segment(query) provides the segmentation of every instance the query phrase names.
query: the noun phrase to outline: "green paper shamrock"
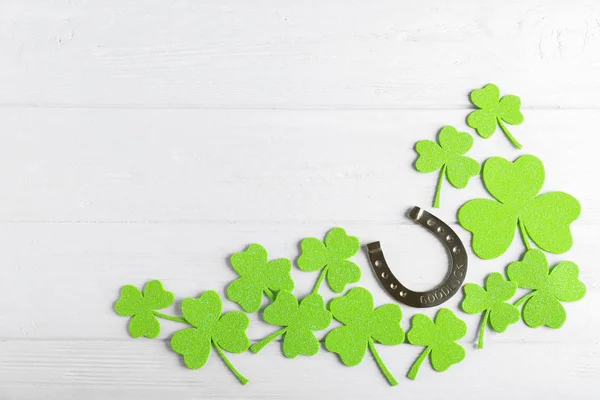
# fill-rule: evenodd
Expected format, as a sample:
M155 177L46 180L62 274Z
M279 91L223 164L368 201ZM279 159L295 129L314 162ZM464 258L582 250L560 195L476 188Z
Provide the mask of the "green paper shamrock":
M579 217L581 210L579 202L572 196L563 192L550 192L538 196L545 179L544 166L539 159L531 155L524 155L512 162L499 157L492 157L484 163L482 175L484 183L488 191L497 200L485 199L476 199L469 201L461 207L458 213L458 220L462 226L473 234L472 245L474 252L483 259L493 259L503 254L512 242L518 225L526 249L530 248L528 237L541 249L553 253L563 253L571 248L573 241L569 225Z
M516 323L520 318L520 314L519 309L515 306L506 302L514 296L517 290L517 285L510 281L506 281L500 273L494 272L487 277L485 289L473 283L469 283L463 286L465 296L462 303L462 310L470 314L478 314L484 312L481 322L479 336L478 348L483 349L483 339L485 328L488 322L495 331L500 333L505 331L509 325Z
M516 148L521 149L522 145L513 137L504 124L503 121L511 125L519 125L525 120L520 110L521 104L519 97L512 95L507 95L501 98L499 88L493 84L488 84L483 88L472 91L470 97L473 104L480 109L469 114L467 120L467 124L476 130L479 135L484 138L489 138L496 131L498 124L503 132Z
M131 285L122 286L121 294L118 300L115 304L115 309L118 315L132 317L129 324L129 331L132 337L137 338L143 336L150 338L156 338L160 332L160 324L156 317L164 315L154 310L168 308L174 301L174 296L171 292L164 290L162 283L158 280L154 280L149 282L145 285L143 293L137 288Z
M186 328L175 333L171 340L171 347L177 353L183 355L185 364L189 369L198 369L204 366L208 359L213 346L229 368L244 385L249 381L237 371L224 354L223 350L233 353L242 353L249 348L250 342L245 332L249 325L249 320L246 314L240 311L228 312L222 315L222 303L218 293L212 290L206 292L198 298L189 298L184 300L181 307L183 316L193 328Z
M459 132L452 126L445 126L438 134L438 143L428 140L423 140L416 143L415 149L419 156L415 164L416 169L420 172L427 173L440 170L433 206L435 208L439 208L441 187L444 176L446 176L449 182L456 188L462 188L466 187L470 178L478 175L481 167L477 161L464 155L464 154L470 150L473 144L473 137L467 133Z
M524 322L529 326L535 328L543 325L556 329L561 327L566 321L566 312L561 302L573 302L582 299L586 292L586 286L578 279L579 273L578 265L569 261L563 261L549 270L548 260L543 252L535 248L526 252L522 260L509 264L507 271L508 278L522 288L533 290L514 304L518 307L524 304L522 315Z
M337 293L341 293L345 288L347 284L359 282L361 275L360 267L347 259L356 255L360 248L360 243L357 237L347 235L344 229L337 227L330 230L327 234L324 243L320 240L316 238L307 238L302 240L301 245L302 253L298 260L298 266L302 271L311 272L322 270L314 288L313 293L317 293L322 282L325 276L331 289Z
M407 335L409 343L419 346L425 346L426 348L412 366L408 374L409 379L415 379L424 360L430 355L432 367L439 372L445 371L454 364L460 363L465 357L465 348L454 342L464 337L467 331L467 325L461 320L450 310L446 308L442 308L438 312L434 323L430 318L423 314L418 314L413 317L412 322L412 326Z
M283 352L286 357L293 358L301 354L311 356L317 354L321 344L313 332L326 329L330 324L332 320L331 314L325 307L323 299L319 294L314 293L307 296L299 303L297 299L291 292L283 290L277 294L274 302L265 308L263 315L264 320L269 324L284 327L252 346L251 350L256 354L269 343L281 335L285 335L283 339Z
M325 345L327 350L338 354L344 364L348 366L358 365L363 359L368 347L385 377L391 385L397 385L397 381L389 371L376 350L374 341L386 345L397 345L403 342L405 334L400 325L402 314L400 307L394 304L387 304L374 309L373 297L369 291L360 287L349 290L344 296L333 299L330 304L330 310L334 318L344 325L329 332L325 340Z
M253 244L248 247L246 251L233 254L230 260L233 267L240 277L229 285L227 289L227 296L230 300L239 304L247 312L255 312L259 310L262 303L263 292L273 301L275 292L282 290L294 290L294 283L291 276L291 260L282 258L268 262L268 255L266 250L259 244Z

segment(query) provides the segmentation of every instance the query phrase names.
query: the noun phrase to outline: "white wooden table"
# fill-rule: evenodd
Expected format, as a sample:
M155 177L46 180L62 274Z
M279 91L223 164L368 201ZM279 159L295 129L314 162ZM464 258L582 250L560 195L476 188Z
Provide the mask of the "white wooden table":
M246 1L140 0L134 1L0 0L0 338L0 399L122 399L293 398L518 399L598 399L600 395L600 307L598 239L600 193L597 174L600 128L600 4L596 1L525 0L496 2L473 1ZM520 322L501 335L488 331L485 350L474 350L479 317L457 311L462 294L445 303L469 324L466 361L438 374L425 363L416 382L404 376L421 349L406 345L380 349L380 354L401 383L390 388L369 355L359 367L345 368L334 354L322 351L315 357L284 358L277 343L258 354L231 355L231 359L252 381L242 387L214 354L202 370L188 371L167 344L178 325L166 322L159 340L129 338L125 321L111 309L121 286L160 278L179 300L213 288L221 293L236 276L227 257L254 242L263 244L273 257L297 258L299 241L306 236L322 236L331 227L342 226L365 242L381 240L394 271L417 290L433 286L446 272L446 256L441 245L403 215L413 204L429 208L437 176L417 173L412 167L415 141L433 138L446 123L471 132L464 122L469 111L468 92L489 82L523 98L525 123L511 130L525 147L517 152L498 131L489 141L476 137L472 155L480 161L497 154L512 159L531 152L545 161L547 178L544 190L563 190L577 196L585 210L573 227L576 243L568 254L550 257L553 263L567 258L578 263L589 292L583 302L567 304L568 320L562 330L530 329ZM471 237L456 224L456 210L465 200L486 195L481 183L476 179L463 191L444 185L439 217L453 224L465 242ZM517 239L508 253L494 262L472 257L467 281L480 283L491 271L501 271L523 251ZM392 300L378 287L363 252L355 258L363 270L362 285L372 290L379 305ZM317 275L293 270L299 294L308 293ZM274 330L252 315L251 338L255 341ZM404 328L418 310L404 306Z

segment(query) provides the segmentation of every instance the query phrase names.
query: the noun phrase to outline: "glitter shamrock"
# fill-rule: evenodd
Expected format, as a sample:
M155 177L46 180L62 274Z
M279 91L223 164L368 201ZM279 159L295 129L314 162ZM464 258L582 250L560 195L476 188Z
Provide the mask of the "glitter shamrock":
M489 84L481 89L472 90L470 97L471 102L480 109L469 114L467 118L467 124L476 130L479 135L484 138L489 138L496 130L498 125L507 137L516 148L521 149L522 145L515 139L505 126L504 122L511 125L520 125L524 120L523 116L520 110L521 104L519 97L512 95L507 95L501 98L499 88L493 84Z
M129 324L129 331L132 337L137 338L143 336L150 338L154 338L158 336L160 332L160 324L156 317L164 317L165 315L156 311L157 310L169 307L174 301L174 296L171 292L164 290L162 283L158 280L154 280L149 282L145 285L143 293L135 286L129 285L122 287L121 294L118 300L115 304L115 309L118 315L132 317Z
M213 346L219 355L228 367L242 383L246 384L248 380L236 370L225 355L224 350L233 353L242 353L249 348L250 342L246 333L249 323L247 315L240 311L233 311L222 314L222 304L218 293L214 291L207 291L198 298L188 298L183 301L181 307L182 313L186 321L194 327L186 328L175 333L171 340L171 347L177 353L183 355L185 365L191 369L199 369L205 365L210 355Z
M345 288L347 284L358 282L361 276L360 268L353 262L347 259L356 255L360 248L360 242L356 237L347 235L344 229L338 227L330 230L327 234L324 242L316 238L307 238L302 240L301 245L302 253L298 260L298 266L302 271L309 272L321 270L320 275L314 287L313 293L317 293L325 277L331 289L337 293L341 293Z
M531 292L523 297L514 304L518 307L523 305L522 317L525 323L531 327L547 326L556 329L561 327L566 321L566 311L561 302L573 302L582 299L586 292L586 287L579 279L579 268L575 263L568 261L563 261L550 269L546 256L541 250L533 249L526 252L522 260L511 263L507 269L507 274L510 280L516 283L519 287L532 290Z
M482 350L485 328L489 324L495 331L500 333L505 331L509 325L516 323L520 318L520 313L517 307L511 304L506 302L514 296L517 290L517 286L514 282L506 281L500 273L495 272L489 275L486 280L485 289L476 284L470 283L463 286L465 296L462 302L462 308L466 313L475 314L483 313L480 326L479 335L478 348Z
M283 335L283 352L286 357L293 358L300 355L314 356L319 350L321 344L313 332L325 329L329 326L332 320L331 314L325 307L323 299L319 294L314 293L307 296L300 301L289 291L282 290L277 295L274 302L265 308L263 315L264 320L271 325L282 326L283 328L270 335L252 346L251 350L256 354L269 343L275 339Z
M333 317L344 325L329 332L325 340L325 345L327 350L338 354L342 362L348 366L358 365L364 357L368 347L385 377L391 385L397 385L397 382L380 357L375 346L375 342L387 345L397 345L403 342L405 334L400 325L402 314L400 307L394 304L387 304L374 309L374 302L371 293L364 288L358 287L350 290L343 296L333 299L330 304L330 309Z
M439 372L446 371L449 367L462 361L465 357L465 352L464 348L455 342L464 337L467 331L467 325L461 320L450 310L446 308L442 308L438 312L434 323L430 318L423 314L418 314L413 317L411 330L407 333L407 338L408 342L414 345L426 347L412 366L408 374L409 379L415 379L424 360L430 355L432 367Z
M572 196L563 192L549 192L538 196L545 179L544 166L539 159L531 155L524 155L512 162L499 157L492 157L484 163L482 175L484 183L488 191L497 200L487 199L475 199L469 201L461 207L458 213L458 220L462 226L473 234L472 243L473 251L483 259L497 258L507 250L513 240L517 226L527 249L531 248L528 237L540 248L548 252L560 254L565 252L571 248L573 241L569 225L579 217L581 210L579 202Z
M415 149L419 156L414 166L419 172L428 173L440 170L439 176L434 199L433 207L438 208L440 203L440 194L444 175L452 185L457 188L462 188L466 187L470 178L478 175L481 167L477 161L464 155L470 150L473 144L473 137L467 133L459 132L452 126L446 126L438 133L438 143L428 140L422 140L416 143Z
M259 310L262 303L263 293L267 295L272 301L275 297L274 292L281 290L293 290L294 284L291 275L291 264L290 260L284 258L268 261L268 255L266 250L259 244L253 244L248 247L246 251L233 254L230 260L233 267L240 277L229 285L227 289L227 297L231 300L239 304L246 312L255 312Z

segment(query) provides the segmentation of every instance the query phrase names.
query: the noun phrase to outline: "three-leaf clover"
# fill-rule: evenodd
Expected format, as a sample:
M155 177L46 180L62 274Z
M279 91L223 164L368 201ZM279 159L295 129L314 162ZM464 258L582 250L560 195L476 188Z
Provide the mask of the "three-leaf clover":
M420 172L427 173L440 170L439 176L434 199L433 207L438 208L440 201L440 195L441 187L444 176L446 176L449 182L456 188L463 188L467 186L469 179L479 174L480 166L477 161L464 155L464 154L470 150L473 144L473 137L467 133L459 132L452 126L446 126L438 133L438 143L428 140L423 140L416 143L415 149L419 156L415 164L416 169Z
M265 308L263 315L264 320L269 324L284 327L252 346L251 350L256 354L270 342L280 336L285 335L283 339L283 353L291 359L301 354L313 357L319 350L321 344L313 332L325 329L329 326L332 320L331 314L325 307L323 299L318 293L310 294L300 301L291 292L283 290L277 294L274 302Z
M189 298L184 300L181 307L183 316L193 328L187 328L175 333L171 340L171 347L177 353L183 355L185 364L189 369L198 369L204 366L208 359L213 346L229 368L242 383L246 384L248 380L236 370L224 354L223 350L233 353L242 353L249 348L250 342L246 332L250 322L247 315L240 311L228 312L222 315L222 303L218 293L212 290L204 293L198 298Z
M521 149L522 145L513 137L504 124L503 121L511 125L519 125L525 120L520 110L521 104L519 97L512 95L507 95L501 98L499 88L493 84L489 84L481 89L477 89L471 92L470 98L472 103L480 109L469 114L467 118L467 124L476 130L479 135L484 138L489 138L496 131L498 124L503 132L516 148Z
M544 325L556 329L561 327L566 322L566 312L561 302L572 302L582 299L586 292L586 286L578 279L579 269L575 263L568 261L562 261L551 269L549 269L548 261L545 254L541 250L533 249L526 252L522 260L508 264L507 273L510 280L516 283L519 287L532 290L532 292L523 297L514 304L518 307L524 303L522 315L524 322L531 327L539 327Z
M147 283L144 288L143 293L137 288L131 285L122 286L121 294L115 305L115 309L118 315L132 317L129 324L129 331L132 337L137 338L143 336L150 338L154 338L158 336L160 332L160 324L156 317L162 317L165 315L156 311L157 310L167 308L174 302L174 296L171 292L164 290L162 283L156 279Z
M403 342L405 335L400 325L402 314L400 307L394 304L387 304L374 309L373 297L369 291L360 287L349 290L344 296L333 299L330 304L330 310L334 318L344 325L329 332L325 340L327 350L338 354L345 365L350 366L358 365L363 359L368 347L381 370L391 385L397 385L397 381L389 371L376 350L375 341L385 345L397 345Z
M505 252L512 242L518 225L525 246L530 249L529 238L540 248L551 253L563 253L571 248L573 241L569 225L579 217L581 210L579 202L572 196L563 192L549 192L538 196L544 182L545 176L544 166L536 156L524 155L512 162L500 157L492 157L484 163L482 175L484 183L488 191L497 200L487 199L476 199L469 201L459 209L458 218L461 225L473 234L472 245L474 252L483 259L497 258Z
M347 259L356 255L360 248L360 243L357 237L347 235L344 229L337 227L330 230L327 234L324 242L316 238L307 238L302 240L301 245L302 253L298 260L298 266L302 271L311 272L322 270L314 288L313 293L317 293L322 282L325 276L331 289L337 293L341 293L345 288L347 284L358 282L361 276L361 269L353 262Z
M274 292L282 290L294 290L294 283L290 274L292 266L289 259L282 258L271 261L268 261L268 255L266 250L260 244L253 244L248 247L246 251L233 254L230 261L233 267L240 277L229 285L227 289L227 297L231 300L239 304L246 312L254 312L258 311L262 303L263 293L267 295L272 301L275 297Z
M415 379L424 360L430 355L431 364L434 369L439 372L446 371L449 367L462 361L465 357L465 352L464 348L455 342L464 337L467 331L467 325L461 320L450 310L446 308L441 308L437 314L434 323L430 318L423 314L418 314L413 317L412 322L412 326L407 335L408 342L414 345L426 347L412 366L408 374L409 379Z
M509 325L516 323L520 318L520 313L518 307L506 302L514 296L517 290L517 285L511 281L506 281L500 273L494 272L487 277L485 289L476 284L470 283L463 286L465 296L462 303L462 310L470 314L477 314L484 312L481 321L478 345L479 350L483 348L483 340L485 328L488 322L495 331L500 333L505 331Z

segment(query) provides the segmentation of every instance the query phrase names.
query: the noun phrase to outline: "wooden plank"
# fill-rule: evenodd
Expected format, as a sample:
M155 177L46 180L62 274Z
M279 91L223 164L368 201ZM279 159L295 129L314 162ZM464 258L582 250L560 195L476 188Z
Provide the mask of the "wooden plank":
M299 255L298 243L302 238L314 236L322 237L331 226L324 223L270 224L243 223L229 224L137 224L1 223L0 231L0 263L3 269L0 290L6 300L0 304L0 337L5 339L86 338L127 340L127 318L119 317L112 308L122 286L128 284L142 286L151 279L160 279L177 297L176 304L165 312L178 315L180 301L187 297L196 297L206 290L216 290L224 296L226 286L238 277L229 264L228 259L232 253L244 250L250 243L260 243L268 250L271 258L287 257L294 262ZM366 223L343 223L349 233L358 236L363 244L380 239L390 266L400 279L415 290L426 290L438 284L447 272L447 257L441 244L434 240L426 230L412 225ZM595 305L600 301L599 280L595 250L597 246L597 226L578 226L575 232L576 246L567 255L549 255L552 265L564 259L576 261L581 269L581 278L589 289L584 301L565 305L570 316L566 326L558 331L527 328L521 324L497 339L512 342L518 340L533 343L542 341L563 342L575 337L579 340L594 340L600 327L600 320L588 317L595 314ZM524 247L517 238L508 252L497 260L483 261L471 255L467 282L481 283L490 272L503 271L506 265L520 257ZM373 292L377 305L395 301L382 290L370 269L365 253L361 251L354 259L361 268L363 275L360 284ZM312 290L318 274L302 272L294 266L292 273L298 296L303 296ZM249 335L255 341L272 332L273 328L262 322L257 314L252 314ZM469 325L469 340L475 340L480 317L460 313ZM410 317L419 311L432 315L437 309L422 310L404 307L404 326L408 329ZM462 291L443 305L457 311L462 297ZM180 324L165 322L162 338L181 328ZM322 293L327 300L335 295L324 285ZM225 300L224 310L239 309L234 303ZM454 227L464 240L470 240L465 230Z
M0 132L0 177L5 195L0 198L0 221L149 222L279 222L360 221L394 223L405 220L403 213L415 204L428 207L432 200L438 175L417 173L411 166L417 156L412 147L418 139L434 139L440 127L449 124L464 129L465 110L425 111L359 111L185 110L43 109L20 108L0 110L3 126ZM600 110L566 111L528 110L526 124L512 128L514 135L524 143L524 153L516 151L499 131L487 141L476 136L471 156L481 161L499 155L513 159L530 151L545 162L547 179L543 190L563 190L579 198L585 209L581 222L600 223L600 208L592 164L597 150L589 141L600 118ZM468 198L488 196L475 178L465 190L454 189L446 181L442 190L442 208L438 213L447 221L455 220L455 211Z
M75 399L116 397L140 399L157 399L174 395L178 398L302 398L328 399L334 397L357 398L397 398L399 392L418 393L429 399L440 399L484 396L492 400L519 397L521 393L534 392L543 397L552 398L557 388L575 398L592 399L591 394L600 391L600 366L598 342L566 341L562 343L542 343L526 346L520 343L492 343L483 351L467 348L467 359L443 374L437 373L425 362L416 382L403 378L420 351L418 347L405 345L391 347L379 346L379 352L389 368L399 381L397 388L390 388L369 355L356 367L344 367L334 354L322 350L317 356L285 359L277 346L268 346L259 354L230 355L230 360L252 381L246 386L241 386L214 353L203 369L194 371L183 367L179 356L169 351L165 342L148 340L133 343L118 341L4 341L0 343L0 392L8 398L30 399L47 398ZM489 376L492 370L498 386L490 386Z
M600 108L600 30L598 2L590 0L570 1L567 6L542 0L510 1L494 4L461 0L454 1L434 0L425 5L379 0L366 3L342 1L312 2L304 8L291 1L259 0L250 7L239 1L186 1L142 0L119 2L20 0L0 4L0 105L97 106L157 107L339 109L466 107L468 92L493 80L506 92L519 94L528 108Z

